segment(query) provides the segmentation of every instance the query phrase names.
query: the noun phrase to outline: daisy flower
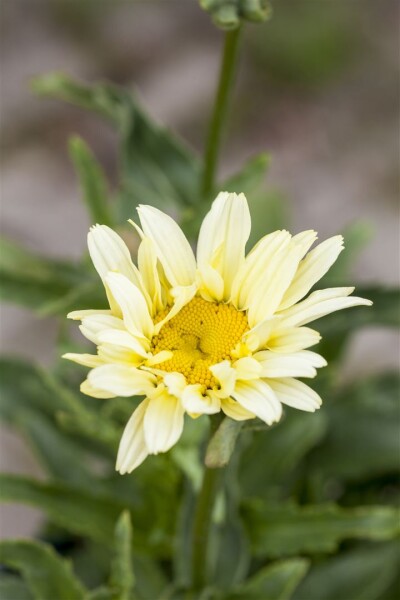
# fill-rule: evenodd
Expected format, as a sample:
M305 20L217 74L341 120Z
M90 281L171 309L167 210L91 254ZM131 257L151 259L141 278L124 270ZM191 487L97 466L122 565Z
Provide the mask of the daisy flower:
M324 357L308 349L319 342L320 334L306 325L334 311L358 305L371 305L369 300L350 296L354 287L342 287L319 290L307 295L316 282L326 273L343 249L343 237L332 237L310 250L317 238L316 232L309 230L293 236L285 230L273 232L262 238L246 256L245 247L250 234L251 220L245 195L221 192L215 200L200 229L196 257L182 230L172 218L152 206L140 206L138 210L141 228L131 221L141 238L136 267L123 240L109 227L98 225L91 228L88 238L90 256L104 284L110 309L74 311L68 317L81 321L80 329L84 336L97 346L96 354L66 354L64 357L91 368L81 387L83 393L100 398L144 396L126 426L119 447L116 469L122 474L132 472L148 455L168 451L179 439L183 429L185 412L192 418L221 411L232 419L239 420L258 418L269 425L281 419L283 404L305 411L314 411L322 404L318 394L296 378L314 378L317 369L326 365Z

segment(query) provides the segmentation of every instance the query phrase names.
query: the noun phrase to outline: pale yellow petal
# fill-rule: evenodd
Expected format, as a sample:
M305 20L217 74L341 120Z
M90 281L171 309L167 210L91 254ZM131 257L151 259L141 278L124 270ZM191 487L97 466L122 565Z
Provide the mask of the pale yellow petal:
M308 386L302 382L291 378L284 378L275 380L269 379L268 383L282 403L294 408L305 411L312 412L319 408L322 403L320 396Z
M229 300L233 281L238 270L244 261L245 253L245 246L250 234L251 222L248 205L244 194L222 192L217 197L205 218L200 229L197 252L197 257L199 268L207 264L211 264L213 255L217 248L221 247L221 254L218 263L218 270L224 282L224 299Z
M310 347L318 343L321 338L320 333L308 327L279 327L274 329L265 345L268 349L276 352L293 353Z
M199 384L193 384L185 387L182 394L182 404L185 410L190 414L194 414L198 415L203 414L214 414L220 412L220 401L214 393L210 396L202 393L203 386Z
M169 394L165 388L164 390L157 391L151 398L144 418L144 432L146 444L148 449L151 454L155 454L168 451L179 439L182 433L184 422L184 410L180 400Z
M217 396L221 398L230 396L234 388L236 379L236 371L232 367L230 361L226 360L214 365L208 368L217 380L220 385L220 390L214 390L214 392Z
M86 354L72 353L66 353L61 357L70 360L78 364L91 368L96 367L104 363L104 361L97 355Z
M232 395L234 399L241 404L244 408L252 413L269 425L279 420L282 413L282 407L274 392L267 383L261 380L255 380L251 381L241 381L236 383L235 389Z
M259 323L272 316L278 308L284 294L291 282L297 269L301 254L297 245L293 244L272 257L263 274L259 281L258 286L254 286L252 292L248 298L248 320L251 327Z
M116 470L121 474L131 473L136 468L145 460L149 453L146 446L144 436L144 417L150 400L146 399L139 404L139 405L133 413L124 430L119 446L116 464Z
M139 216L144 234L153 240L155 244L158 258L163 266L166 276L173 287L178 286L189 286L194 283L196 271L196 263L193 252L190 245L181 229L173 219L161 211L153 207L145 205L140 205L138 209Z
M346 288L330 288L313 292L308 298L289 308L279 313L279 315L282 319L282 323L286 326L301 326L335 311L360 305L365 305L370 306L372 302L363 298L353 297L348 297L354 290L353 286Z
M153 322L150 315L146 301L140 290L123 275L116 273L109 273L106 278L106 282L121 310L126 327L131 334L137 337L144 337L148 339L152 337L154 330Z
M108 392L104 390L97 388L91 384L89 380L87 379L82 382L80 386L80 390L83 394L100 399L104 399L115 398L116 394Z
M299 267L291 284L284 296L280 305L280 310L287 308L297 302L307 294L317 281L319 281L327 272L337 259L339 255L344 248L343 243L343 237L340 235L331 238L320 244L314 249L300 262Z
M111 310L106 309L108 310L78 310L70 312L67 314L67 318L74 320L81 320L89 316L106 315L112 315L112 314Z
M235 400L232 398L222 398L221 401L221 408L224 413L229 417L237 421L247 420L249 419L253 419L257 416L245 408Z
M116 317L109 315L94 314L82 318L82 322L79 328L83 335L95 344L100 344L99 335L102 331L108 329L123 330L125 329L123 321Z
M142 288L142 282L140 274L136 266L133 264L129 250L122 238L114 231L110 228L104 225L96 225L90 229L88 236L88 246L90 255L94 265L102 280L105 281L107 274L111 271L121 273L131 281L137 287Z
M98 339L101 344L110 344L130 349L132 351L136 354L144 358L148 358L148 352L149 344L142 338L136 337L127 331L126 330L112 329L105 329L98 334Z
M89 383L94 387L119 396L128 397L136 395L146 395L152 392L154 388L156 380L154 375L146 371L137 368L119 364L108 364L93 369L88 375Z
M205 300L210 301L216 301L218 302L222 300L224 295L224 280L218 271L209 264L204 264L198 269L197 276L197 280L200 293Z
M291 238L290 234L286 231L277 231L262 238L250 252L241 267L239 267L232 286L231 301L238 309L247 309L251 298L259 288L261 282L269 272L271 262L274 256L289 246Z
M153 316L164 309L162 298L162 293L160 280L157 267L157 257L155 243L149 238L145 237L139 245L138 254L138 264L141 275L150 300L150 311Z
M185 388L187 384L186 379L183 374L174 372L170 372L172 373L163 374L164 383L167 388L169 393L179 398L181 397Z
M255 359L251 357L243 357L238 360L232 365L236 372L236 380L250 380L257 379L261 377L262 368L260 362Z
M182 308L192 300L196 293L198 285L194 284L190 286L180 286L176 287L171 290L171 294L174 300L174 303L165 318L155 325L154 329L154 333L158 334L162 327L170 320L179 313Z
M109 344L105 343L99 345L97 349L99 357L102 359L103 363L114 363L127 365L137 367L143 364L143 357L132 351L128 348L122 346L118 346L114 344Z
M262 367L262 376L269 378L292 377L316 377L316 369L327 365L324 358L313 352L304 350L299 352L295 352L290 354L271 352L273 351L261 351L255 354L254 358L259 361Z

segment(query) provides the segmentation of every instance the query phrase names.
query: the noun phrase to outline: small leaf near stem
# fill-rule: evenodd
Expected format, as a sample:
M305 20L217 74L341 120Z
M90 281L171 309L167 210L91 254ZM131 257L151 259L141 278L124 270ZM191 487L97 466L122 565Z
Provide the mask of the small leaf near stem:
M225 34L225 41L217 91L214 107L210 122L206 144L204 159L204 167L201 184L201 191L205 200L207 200L214 187L218 155L221 140L222 130L227 111L227 107L234 76L238 45L240 34L240 26L238 28Z

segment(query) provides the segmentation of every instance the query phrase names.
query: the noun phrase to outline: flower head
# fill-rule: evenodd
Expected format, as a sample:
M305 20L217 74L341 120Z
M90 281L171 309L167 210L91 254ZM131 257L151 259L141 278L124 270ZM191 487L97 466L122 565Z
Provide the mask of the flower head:
M99 225L93 226L88 237L89 251L95 267L103 281L110 306L108 310L86 310L70 313L69 318L81 320L81 332L97 346L97 354L69 354L65 357L91 368L81 387L82 393L101 398L146 396L133 413L122 436L117 459L117 470L123 474L135 469L148 455L168 451L181 437L185 412L192 418L221 411L235 420L259 418L269 425L280 420L283 404L305 411L315 411L322 402L317 393L296 378L313 378L317 368L327 365L323 357L307 349L318 343L321 335L306 324L334 311L358 305L371 305L369 300L350 296L354 288L333 288L315 291L303 299L314 285L329 269L343 249L342 236L332 237L309 251L318 236L312 230L292 236L286 231L277 231L262 238L246 256L245 249L251 225L246 196L223 192L218 195L201 226L196 258L188 241L174 220L151 205L138 207L141 229L133 223L141 238L136 267L123 240L110 228Z

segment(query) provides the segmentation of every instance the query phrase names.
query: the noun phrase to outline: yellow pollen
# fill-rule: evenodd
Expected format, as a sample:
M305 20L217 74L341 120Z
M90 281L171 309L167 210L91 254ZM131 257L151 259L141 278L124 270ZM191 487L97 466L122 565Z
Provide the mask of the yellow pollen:
M173 351L173 357L157 366L162 370L181 373L186 377L188 384L201 384L206 389L218 388L218 384L208 367L227 359L232 359L231 353L244 334L249 328L245 313L237 310L231 305L209 302L199 297L195 297L174 317L162 327L158 335L154 336L152 340L152 350L154 354L163 350ZM167 315L168 309L157 315L155 322L161 321Z

